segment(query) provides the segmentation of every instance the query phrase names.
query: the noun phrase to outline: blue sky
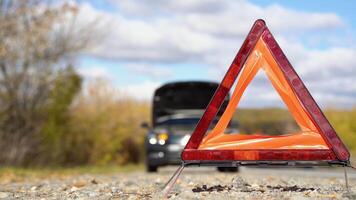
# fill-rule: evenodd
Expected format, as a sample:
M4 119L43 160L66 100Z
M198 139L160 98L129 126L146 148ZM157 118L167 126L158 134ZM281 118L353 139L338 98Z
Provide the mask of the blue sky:
M356 75L356 19L354 11L356 7L351 1L343 3L336 1L270 1L264 0L242 1L216 0L190 0L184 1L174 0L170 1L160 0L153 1L123 0L118 1L108 0L106 1L79 1L80 15L84 22L96 17L102 20L100 30L105 32L101 42L82 55L78 61L79 71L88 82L98 78L106 79L115 87L128 93L136 98L149 100L155 88L166 82L184 80L205 80L220 81L240 46L254 20L261 17L265 20L293 65L318 102L323 106L332 106L349 108L356 104L356 87L354 83ZM244 97L242 106L249 107L262 107L279 105L278 96L270 98L263 98L263 93L270 97L274 92L261 77L257 77L257 84L251 86L251 92Z

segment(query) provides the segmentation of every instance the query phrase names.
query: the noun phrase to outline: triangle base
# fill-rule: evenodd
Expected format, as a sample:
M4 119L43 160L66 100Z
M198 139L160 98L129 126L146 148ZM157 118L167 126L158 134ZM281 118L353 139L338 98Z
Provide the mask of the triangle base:
M289 149L269 150L263 150L207 150L187 149L182 152L181 157L184 162L191 161L258 161L320 161L339 161L335 155L332 150L327 150L323 149L319 150L312 149L294 150Z

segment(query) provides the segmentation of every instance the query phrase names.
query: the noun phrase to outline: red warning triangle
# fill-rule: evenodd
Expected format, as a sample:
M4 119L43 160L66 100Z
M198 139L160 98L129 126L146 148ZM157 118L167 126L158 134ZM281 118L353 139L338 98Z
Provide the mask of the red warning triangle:
M181 156L184 162L192 162L209 161L213 162L226 161L322 161L348 163L350 155L347 149L340 139L303 83L289 62L267 27L263 20L257 20L254 24L248 35L206 109L202 117L196 127ZM263 70L297 122L302 131L299 133L277 136L226 134L224 132L227 125L231 119L243 93L248 85L259 70ZM216 125L212 130L208 130L214 118L227 95L238 77L239 77L230 101L226 109Z

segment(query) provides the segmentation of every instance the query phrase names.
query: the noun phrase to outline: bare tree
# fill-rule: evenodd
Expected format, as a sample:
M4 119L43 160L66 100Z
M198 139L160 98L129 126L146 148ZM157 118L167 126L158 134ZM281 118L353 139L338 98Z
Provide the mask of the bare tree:
M16 1L8 0L0 0L0 163L12 165L22 165L27 163L38 150L39 143L41 142L40 134L43 124L48 116L44 111L51 102L51 95L55 86L56 78L59 73L68 66L70 62L76 54L88 46L93 39L92 35L95 22L85 25L76 23L76 16L79 10L76 6L63 3L59 5L55 5L34 0L20 0Z

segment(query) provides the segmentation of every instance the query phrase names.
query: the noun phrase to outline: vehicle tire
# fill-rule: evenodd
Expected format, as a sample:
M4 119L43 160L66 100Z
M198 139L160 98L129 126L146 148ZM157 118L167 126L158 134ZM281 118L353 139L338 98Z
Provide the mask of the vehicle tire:
M147 164L146 167L146 171L150 173L155 172L159 171L158 170L158 166L154 165L151 165Z
M239 170L239 168L237 167L217 167L217 170L220 172L238 172Z

